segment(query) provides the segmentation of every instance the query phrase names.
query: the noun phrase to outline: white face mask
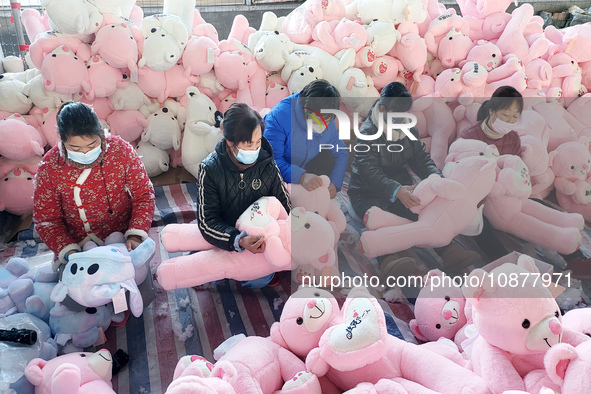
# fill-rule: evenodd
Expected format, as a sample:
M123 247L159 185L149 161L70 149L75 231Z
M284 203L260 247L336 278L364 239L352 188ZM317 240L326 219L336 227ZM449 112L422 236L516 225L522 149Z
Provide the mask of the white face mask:
M315 122L312 126L312 129L314 133L321 134L326 130L326 127L324 125L320 125L316 123Z
M505 122L501 120L497 117L496 119L491 126L492 130L497 133L501 135L505 135L509 133L514 129L516 125L515 123L511 123Z
M101 155L102 147L100 143L97 147L85 153L73 151L66 149L68 158L73 161L80 164L86 165L94 163L98 158Z

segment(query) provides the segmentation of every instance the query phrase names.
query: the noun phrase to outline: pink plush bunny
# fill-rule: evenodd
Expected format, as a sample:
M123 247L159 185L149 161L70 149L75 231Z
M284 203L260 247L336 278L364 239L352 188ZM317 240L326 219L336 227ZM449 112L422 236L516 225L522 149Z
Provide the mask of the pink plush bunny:
M451 393L460 393L468 391L476 393L487 393L488 391L483 380L470 371L435 353L387 334L384 314L376 299L364 288L353 288L343 306L343 323L328 328L321 337L318 348L312 350L306 358L306 365L309 371L319 376L327 376L329 380L343 390L351 390L357 387L375 393L420 393L433 391Z
M296 208L288 215L275 197L264 197L254 202L237 221L237 228L251 235L264 235L266 244L265 252L260 254L230 252L216 249L203 239L196 224L168 225L162 234L162 241L168 251L191 250L201 250L202 252L191 255L173 258L163 262L158 269L157 277L160 284L166 289L190 287L225 278L240 280L252 280L272 273L291 269L293 264L310 264L320 270L335 264L334 243L334 234L329 224L317 214L306 211L302 208Z
M494 187L487 197L484 206L484 214L495 228L509 233L546 248L566 254L573 253L581 245L581 231L584 226L584 218L578 214L561 212L529 199L532 189L528 170L524 162L516 156L505 155L498 158L499 173Z
M445 178L433 175L420 183L413 193L421 200L421 204L411 210L419 215L418 221L413 222L375 207L369 208L364 220L368 230L361 234L360 247L369 258L408 249L413 246L426 247L439 247L448 245L455 236L459 234L472 224L477 213L477 205L493 188L496 169L496 161L482 157L471 157L444 166L443 174Z
M567 142L562 144L549 154L550 165L556 177L554 182L558 203L569 212L577 212L583 215L586 220L591 220L591 184L590 180L591 172L591 153L589 153L589 143L587 137L582 137L577 141Z

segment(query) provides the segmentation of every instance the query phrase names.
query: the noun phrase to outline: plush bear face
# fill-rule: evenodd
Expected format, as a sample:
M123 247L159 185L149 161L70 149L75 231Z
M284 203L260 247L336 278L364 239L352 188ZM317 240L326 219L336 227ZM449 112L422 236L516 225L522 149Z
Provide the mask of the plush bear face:
M473 271L463 289L468 302L472 303L472 315L475 326L479 333L489 344L516 355L540 354L546 352L551 346L560 342L562 334L562 328L560 310L550 292L534 274L539 273L533 260L529 256L521 255L517 264L507 263L492 270L490 274L478 269ZM517 278L518 285L514 280L515 287L510 285L500 286L499 278L505 278ZM484 279L476 281L475 276Z
M157 71L164 71L170 69L180 60L182 53L181 47L180 49L175 38L167 33L163 28L153 27L152 32L145 40L143 44L143 51L140 66L146 66Z
M90 58L86 63L91 89L86 96L91 99L95 97L107 97L116 92L118 88L124 88L127 84L128 76L105 62L100 56L96 55Z
M0 156L11 160L20 161L28 159L36 155L43 155L43 140L39 132L32 126L28 125L24 118L19 114L14 114L8 118L0 121L0 140L3 142L0 145Z
M496 175L496 160L478 156L480 157L469 157L451 162L447 163L443 168L442 173L444 177L460 182L470 188L481 190L487 189L486 185L492 185L492 180L494 180Z
M73 94L81 91L84 87L88 88L88 72L87 67L84 61L73 53L73 52L68 46L64 45L57 48L44 58L41 69L46 90L55 91L61 94Z
M312 349L316 347L323 333L340 315L340 310L336 299L327 291L310 287L298 289L285 303L279 322L273 324L271 328L271 339L300 357L305 357Z
M140 141L136 146L136 150L142 161L145 167L147 172L150 177L156 176L169 170L169 165L170 159L168 154L163 150L156 147L148 142Z
M591 337L591 308L579 308L568 311L562 318L564 328L577 332L579 332Z
M419 339L425 341L435 341L442 337L449 339L453 339L458 330L466 324L467 320L464 311L466 301L459 286L455 286L449 281L450 277L445 278L440 270L432 270L426 277L425 285L421 291L416 302L414 311L415 317L410 323L411 332Z
M143 38L135 26L130 22L126 23L113 24L105 26L98 31L92 48L113 67L122 68L127 67L130 62L137 63L138 57L138 41L143 43ZM134 37L130 28L134 28L137 32Z
M462 72L460 68L454 68L452 69L448 68L439 74L436 79L435 84L435 91L440 93L441 97L451 98L457 97L461 91L463 86L461 79Z
M54 372L61 366L69 363L80 378L80 386L98 380L103 380L109 384L112 377L112 358L110 353L107 349L103 349L95 353L72 353L61 356L48 361L37 358L32 360L25 369L25 375L30 382L36 386L43 386L49 393L53 387L60 388L59 381L54 380ZM70 374L63 374L66 376L73 376ZM64 375L59 378L64 379Z
M311 265L315 268L320 270L332 267L335 263L336 257L334 251L335 238L334 231L329 223L323 218L312 212L308 212L304 209L299 207L291 211L289 217L291 221L291 241L292 261L298 265Z
M319 67L312 66L308 65L304 65L292 73L287 85L290 92L293 94L300 92L306 85L315 80L322 79L323 77L323 70Z
M557 177L561 177L571 181L580 180L585 180L588 178L591 167L591 154L589 151L587 141L579 142L571 141L560 145L556 150L550 153L550 164L552 169Z
M368 37L367 44L373 47L375 52L375 56L384 56L395 46L396 41L400 39L400 33L395 28L393 24L379 21L372 21L367 27L367 35Z
M438 48L438 56L445 67L454 67L462 60L466 59L467 55L474 45L469 37L461 32L458 28L456 28L449 31L445 37L441 41Z
M199 91L196 87L193 86L186 89L186 95L188 100L187 107L187 122L199 121L204 122L211 126L217 122L215 117L217 109L215 105L211 99Z
M274 31L263 35L258 41L253 51L254 57L262 68L268 71L278 71L282 69L285 64L288 54L293 48L289 39L285 34Z
M165 106L160 109L148 117L148 126L144 129L144 133L142 135L142 140L145 142L150 142L157 147L164 150L173 148L177 151L180 146L180 142L181 128L178 120L171 108Z
M499 48L494 44L490 42L486 41L480 41L469 52L466 60L471 61L475 61L484 67L488 72L497 67L498 67L502 59L502 54Z
M21 92L26 87L25 83L17 79L13 79L7 76L9 74L0 74L0 110L12 113L21 113L25 114L28 113L32 106L32 100Z
M495 145L487 145L484 141L476 140L459 138L450 145L448 155L445 161L446 163L472 156L480 156L495 159L499 157L499 151Z

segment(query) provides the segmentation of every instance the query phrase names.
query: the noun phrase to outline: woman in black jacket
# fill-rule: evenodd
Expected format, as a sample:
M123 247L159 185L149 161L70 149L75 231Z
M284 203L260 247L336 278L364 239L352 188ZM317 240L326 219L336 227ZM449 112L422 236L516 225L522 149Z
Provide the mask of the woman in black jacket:
M419 140L419 131L414 127L410 129L416 140L411 140L404 132L394 130L392 140L387 141L385 131L380 138L371 143L375 145L383 144L379 150L374 147L366 152L355 152L348 193L351 204L358 217L363 218L367 210L373 206L413 221L418 220L418 215L409 210L420 203L420 199L411 193L416 186L408 170L407 165L419 178L424 179L433 174L442 175L425 149L425 144ZM403 113L409 111L412 105L412 97L404 85L398 82L393 82L384 87L378 100L359 129L360 133L367 135L377 134L379 118L389 112ZM434 249L442 258L444 265L449 268L459 269L481 262L478 253L464 249L453 243L446 247ZM382 272L393 271L383 266L387 264L393 269L400 261L390 258L382 262ZM390 151L384 147L394 143L400 145L403 150ZM406 257L403 262L409 262Z
M200 164L197 182L198 197L197 202L197 219L202 236L211 244L219 248L230 251L253 253L262 253L265 249L265 241L263 237L252 236L238 230L235 224L240 215L256 200L265 196L275 196L289 213L291 209L288 193L278 168L273 157L273 151L267 140L263 137L264 123L260 115L246 104L236 102L225 112L221 127L224 137L218 144L215 150ZM271 281L274 275L252 281L242 283L250 287L263 287Z

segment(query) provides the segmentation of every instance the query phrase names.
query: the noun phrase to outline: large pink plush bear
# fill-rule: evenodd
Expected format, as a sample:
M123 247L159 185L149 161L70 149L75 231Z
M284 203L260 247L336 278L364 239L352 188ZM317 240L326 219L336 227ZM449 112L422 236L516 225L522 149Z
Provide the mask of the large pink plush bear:
M418 27L413 23L403 22L398 26L398 30L401 34L401 38L394 46L388 54L389 55L399 60L407 71L413 75L413 79L418 82L420 81L420 77L423 73L428 56L427 45L424 39L419 34Z
M109 350L103 349L95 353L72 353L58 357L48 361L38 358L31 360L25 369L25 375L29 382L36 386L35 393L40 394L100 394L115 393L112 389L111 379L112 375L112 358Z
M318 348L313 349L306 358L306 365L309 371L319 376L327 376L329 380L343 390L350 390L358 387L362 392L383 393L429 393L433 392L458 393L466 392L483 393L488 392L483 380L470 371L441 356L421 347L401 340L387 333L384 313L375 298L364 288L354 288L343 306L343 323L328 328L321 337Z
M311 264L315 268L320 270L335 265L334 232L329 224L318 215L297 207L288 215L279 201L274 197L263 197L252 204L238 220L236 225L238 229L254 236L265 236L266 247L264 253L256 254L246 251L239 253L216 249L205 241L201 235L197 224L168 225L162 232L162 241L168 252L198 250L202 251L192 255L177 257L162 262L157 271L158 282L167 290L190 287L225 278L240 280L251 280L276 272L292 269L292 264L299 265ZM292 249L292 245L306 245L306 248L297 247Z
M536 279L539 272L533 259L526 255L520 255L517 264L505 263L488 273L481 269L473 270L461 289L472 307L471 316L479 335L472 345L471 358L474 372L482 376L492 393L499 394L507 390L525 390L524 377L532 371L544 368L544 355L548 349L562 340L567 342L572 339L571 333L562 328L560 310L549 289ZM513 285L502 283L504 277L513 278Z
M447 164L443 170L444 179L434 174L419 184L413 193L421 200L421 204L411 210L419 215L418 222L413 222L375 207L370 208L365 216L365 223L368 230L361 235L360 246L363 252L369 257L374 257L408 249L413 246L426 247L439 247L448 245L456 235L461 233L472 224L477 214L477 204L492 190L496 173L496 161L485 157L471 157Z
M41 159L41 156L36 156L22 163L16 163L6 159L0 158L0 211L4 210L16 215L22 215L32 213L33 209L33 200L34 188L33 179L37 169L38 164Z
M545 368L549 378L556 384L563 394L583 394L588 393L591 386L591 341L587 341L575 347L566 343L562 343L554 346L548 350L544 359Z
M532 188L528 170L525 164L519 157L511 155L503 155L498 160L499 171L495 185L487 197L484 206L484 214L496 229L507 232L546 248L566 254L573 253L581 245L581 231L584 226L584 220L581 215L561 212L529 199Z
M554 188L555 175L549 165L549 155L547 149L547 144L544 140L532 135L520 135L522 151L521 157L529 171L532 184L532 191L530 197L541 199L545 199ZM527 111L531 113L536 111Z
M591 155L589 151L589 143L586 137L582 137L578 142L569 142L562 144L552 152L549 153L550 165L556 177L554 184L556 188L556 194L558 202L562 207L571 212L577 212L583 215L586 220L591 220L591 180L589 179L591 175Z
M460 287L453 285L449 277L446 278L445 274L439 270L432 270L425 276L424 285L417 298L414 309L415 318L409 322L409 327L417 339L424 341L436 341L441 338L444 338L453 340L457 332L468 322L464 311L466 302Z
M48 91L54 91L60 94L74 94L80 92L81 90L90 91L91 87L89 81L89 76L87 67L82 57L78 57L67 45L63 45L53 50L49 55L45 56L41 68L45 89Z
M305 365L298 357L267 338L253 336L242 339L231 347L214 365L197 356L184 356L177 365L173 382L169 386L166 392L170 394L200 393L205 394L275 394L283 393L290 394L321 394L319 379L314 375L305 371Z
M42 136L37 129L29 124L21 114L14 114L3 120L0 120L0 140L3 142L0 145L0 156L7 159L17 161L21 161L29 159L35 156L41 156L45 153L43 148L45 142Z
M312 191L308 191L302 186L298 184L288 184L287 187L290 194L290 198L293 206L302 207L306 210L317 214L324 218L331 226L334 232L335 244L339 241L341 233L346 229L346 218L340 207L333 202L330 198L330 194L328 188L331 182L327 175L320 176L324 185ZM338 267L336 263L333 267L329 267L323 272L318 271L311 266L300 266L296 268L292 275L297 282L301 283L300 277L305 273L311 274L322 275L338 274ZM304 247L304 245L296 245L292 243L292 247Z

